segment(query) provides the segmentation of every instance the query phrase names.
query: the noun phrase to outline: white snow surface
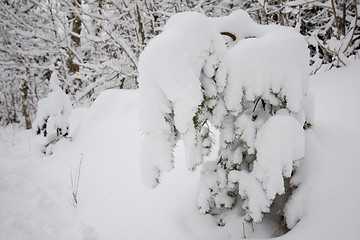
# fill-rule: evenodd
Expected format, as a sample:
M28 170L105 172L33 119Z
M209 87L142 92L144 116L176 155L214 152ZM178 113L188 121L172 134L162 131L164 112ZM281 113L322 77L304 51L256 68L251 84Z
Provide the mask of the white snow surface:
M140 140L143 134L140 130L138 105L139 91L112 90L103 92L89 109L75 109L69 119L72 141L64 139L56 143L53 156L44 156L39 153L39 138L30 131L20 131L13 127L0 128L0 239L16 240L21 239L47 240L52 239L97 239L101 240L118 239L243 239L243 222L241 209L236 213L224 216L225 227L217 227L218 218L200 214L196 206L197 186L200 172L188 172L184 163L184 148L180 142L175 151L175 168L155 191L142 185L140 170ZM360 187L360 176L358 172L360 168L360 110L358 105L360 101L359 89L360 63L357 61L344 68L332 70L326 73L321 73L311 78L310 87L316 102L316 115L314 129L307 132L307 155L296 172L296 177L301 183L301 188L293 194L286 216L293 221L293 229L279 239L335 239L345 239L354 240L360 238ZM265 215L263 224L255 224L253 233L251 225L244 224L247 238L270 239L278 227ZM74 174L82 153L83 158L78 196L78 204L75 209L68 201L71 197L70 186L70 168Z
M306 145L308 152L307 156L300 166L297 173L303 185L301 192L297 192L292 199L292 210L287 214L302 220L288 233L280 239L360 239L360 222L359 218L360 210L360 189L358 185L360 181L360 176L358 172L360 168L360 129L359 125L360 119L360 109L357 105L360 101L359 88L360 64L357 60L350 63L347 68L335 69L325 73L320 73L312 77L310 87L314 94L316 115L314 130L307 133L310 137Z

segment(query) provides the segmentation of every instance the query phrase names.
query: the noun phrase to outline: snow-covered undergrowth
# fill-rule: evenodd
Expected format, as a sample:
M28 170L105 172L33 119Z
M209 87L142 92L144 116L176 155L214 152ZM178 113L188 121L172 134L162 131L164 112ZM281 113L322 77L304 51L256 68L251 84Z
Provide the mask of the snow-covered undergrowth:
M137 91L104 91L89 109L74 109L70 118L70 136L73 140L62 139L54 146L54 155L45 157L40 152L38 136L34 136L30 131L20 131L13 127L0 128L0 239L45 239L97 239L101 240L118 239L240 239L244 236L243 226L238 214L234 213L224 216L225 227L217 227L218 219L208 216L200 215L196 206L197 185L199 178L199 172L192 173L186 170L184 162L184 147L180 142L175 151L175 170L168 174L166 180L154 191L143 186L140 171L140 141L142 134L140 130ZM308 132L307 157L298 170L298 178L302 185L298 200L292 203L304 212L296 212L301 220L294 228L280 239L360 239L360 205L360 176L357 172L360 168L360 129L359 90L360 62L353 62L350 66L318 74L310 79L310 88L314 94L316 106L316 119L313 130ZM251 225L245 225L245 234L247 238L270 238L279 226L272 223L271 216L265 215L264 225L254 225L254 233ZM81 153L83 157L78 194L78 204L76 208L68 202L71 198L70 181L70 171L75 172L81 158Z
M43 152L48 155L52 153L52 148L55 143L62 137L68 136L69 127L68 118L71 113L72 107L70 99L61 88L59 85L59 81L56 72L53 72L51 76L49 85L50 91L49 95L45 98L39 100L37 114L36 118L33 123L33 128L38 135L44 135Z
M187 167L192 170L203 163L205 157L212 153L216 155L203 165L197 202L201 213L221 216L240 205L245 213L243 219L249 222L262 223L264 213L273 213L285 228L285 222L298 222L298 216L287 202L295 188L301 188L301 182L292 180L300 163L306 156L305 141L305 131L313 124L312 95L308 92L309 58L309 51L304 37L293 28L273 25L260 25L255 23L246 12L239 10L225 17L209 18L199 13L191 12L177 14L170 18L162 33L149 42L140 58L139 67L139 79L141 95L141 127L144 132L144 140L142 146L142 173L144 184L150 187L157 187L164 174L173 169L173 150L179 138L184 142ZM211 127L217 128L219 137L215 137ZM219 148L213 148L214 142L218 144ZM224 39L231 37L229 42Z

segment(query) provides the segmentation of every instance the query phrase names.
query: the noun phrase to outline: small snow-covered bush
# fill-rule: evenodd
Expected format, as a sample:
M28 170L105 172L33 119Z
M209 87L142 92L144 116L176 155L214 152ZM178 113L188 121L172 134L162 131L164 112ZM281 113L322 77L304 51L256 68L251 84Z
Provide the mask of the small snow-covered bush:
M45 138L44 147L44 152L47 154L51 154L51 149L47 148L57 142L60 138L68 135L69 129L69 125L68 118L72 111L72 107L70 99L60 87L56 72L53 72L51 76L49 87L50 91L49 95L45 98L39 100L36 118L33 124L33 128L37 135L41 135Z
M170 18L162 33L150 42L140 57L140 88L142 92L141 121L144 138L142 146L142 172L144 184L152 188L159 184L161 175L173 168L173 149L180 137L184 142L187 166L190 170L202 163L204 158L213 151L214 140L211 125L219 130L219 146L217 159L203 163L199 187L198 206L202 213L220 213L226 209L230 209L240 200L248 221L261 222L264 213L268 213L276 196L283 195L290 189L285 182L289 182L295 170L305 156L305 130L313 124L312 97L308 92L308 67L309 53L305 39L294 29L280 26L266 26L255 24L244 11L237 11L227 17L217 18L209 18L197 13L181 13Z

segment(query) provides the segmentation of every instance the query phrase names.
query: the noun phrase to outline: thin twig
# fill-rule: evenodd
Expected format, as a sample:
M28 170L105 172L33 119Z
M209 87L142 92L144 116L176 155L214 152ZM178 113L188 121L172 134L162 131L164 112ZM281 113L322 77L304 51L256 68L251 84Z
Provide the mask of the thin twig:
M355 31L357 27L358 15L357 4L357 0L354 0L355 4L355 23L353 29L352 35L344 51L342 52L345 53L351 44L352 41L355 33Z
M336 13L335 5L334 0L331 0L332 8L335 21L336 27L339 31L339 25Z
M254 107L252 112L254 113L259 102L261 98L262 97L258 97L256 100Z
M78 203L78 193L80 177L82 162L83 158L83 154L81 153L80 163L79 164L74 175L73 176L71 168L70 170L70 184L69 189L70 187L72 197L69 200L70 204L76 207Z
M338 60L339 61L345 66L347 66L342 60L339 55L339 52L336 52L335 50L331 50L329 47L325 47L325 46L321 44L317 37L315 35L315 38L318 44L325 50L334 55L336 55L336 56ZM340 52L341 47L340 46L339 50Z
M243 222L242 226L243 224L243 238L246 239L246 234L245 227L245 223Z
M222 32L219 34L224 35L229 37L234 41L236 41L236 36L233 34L229 32Z

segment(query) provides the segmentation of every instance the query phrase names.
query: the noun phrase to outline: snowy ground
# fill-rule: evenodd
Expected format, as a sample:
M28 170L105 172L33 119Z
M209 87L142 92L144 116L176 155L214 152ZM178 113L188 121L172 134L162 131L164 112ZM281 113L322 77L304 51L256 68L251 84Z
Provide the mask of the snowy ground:
M262 226L256 225L253 232L251 225L245 225L244 232L241 218L235 214L225 216L226 227L217 227L218 218L197 214L196 197L198 174L189 172L185 169L183 147L181 142L177 145L175 171L165 175L163 181L156 190L146 188L141 181L139 163L139 150L141 134L138 118L138 91L129 91L111 90L103 93L89 109L76 109L70 119L72 126L71 133L72 141L64 140L57 143L52 156L47 157L40 155L39 140L31 131L20 131L12 126L0 129L0 239L90 239L108 240L115 239L241 239L245 235L249 238L270 238L277 228L268 218ZM320 73L311 78L311 88L315 96L316 106L316 123L312 131L308 132L307 151L308 155L302 166L304 199L299 206L304 209L304 217L291 231L280 239L360 239L360 176L358 172L360 168L360 93L360 62L353 62L350 66L325 73ZM82 158L77 208L71 205L70 174L74 175Z

